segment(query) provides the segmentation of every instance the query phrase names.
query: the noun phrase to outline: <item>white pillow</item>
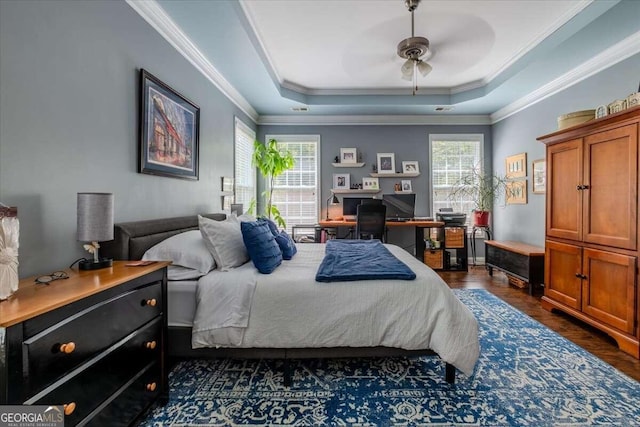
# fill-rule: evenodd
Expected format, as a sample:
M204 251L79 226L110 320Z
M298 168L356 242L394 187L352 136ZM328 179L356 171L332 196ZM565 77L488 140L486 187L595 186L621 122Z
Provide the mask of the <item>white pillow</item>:
M194 280L198 279L204 275L198 270L180 266L174 265L169 265L168 268L167 278L171 281Z
M213 256L219 270L226 271L246 263L249 259L244 243L240 226L240 222L236 216L230 216L224 221L218 221L198 216L200 231L207 247Z
M216 267L215 262L199 230L193 230L174 235L166 239L147 250L141 259L146 260L167 260L172 261L173 265L181 266L199 271L203 276Z

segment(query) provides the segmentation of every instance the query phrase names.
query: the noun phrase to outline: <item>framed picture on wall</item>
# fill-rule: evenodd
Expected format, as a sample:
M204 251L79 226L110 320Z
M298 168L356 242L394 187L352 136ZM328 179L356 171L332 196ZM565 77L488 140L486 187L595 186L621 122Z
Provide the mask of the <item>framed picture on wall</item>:
M419 168L418 161L403 161L402 164L402 173L409 174L418 174L419 172Z
M376 177L363 177L362 179L363 189L368 190L378 190L379 188L379 179Z
M340 163L347 164L353 164L357 163L357 149L355 148L341 148L340 151Z
M532 186L532 192L535 194L544 194L546 185L546 159L540 159L533 161L532 166L533 173Z
M350 189L350 174L333 174L333 189L338 189L343 190Z
M518 181L511 181L507 182L506 187L506 204L527 204L527 180L520 180Z
M522 153L507 157L505 161L506 177L510 179L513 178L522 178L527 176L527 158L526 153Z
M377 153L377 174L395 174L395 153Z
M401 191L404 192L408 193L412 192L412 181L410 180L401 180Z
M139 146L139 173L150 174L184 179L199 180L199 122L200 108L154 76L142 68L140 74Z

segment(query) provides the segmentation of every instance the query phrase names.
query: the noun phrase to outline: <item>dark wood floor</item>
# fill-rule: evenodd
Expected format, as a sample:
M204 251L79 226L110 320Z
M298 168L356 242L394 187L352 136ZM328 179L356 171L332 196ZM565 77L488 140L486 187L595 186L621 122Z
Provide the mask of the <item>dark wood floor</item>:
M502 273L494 271L493 277L489 276L484 266L469 267L469 273L459 272L441 272L440 274L451 288L465 288L486 289L506 302L603 360L636 380L640 382L640 360L633 357L619 350L615 341L607 335L593 327L562 313L552 312L542 309L540 302L540 296L529 296L525 289L520 289L508 284L506 276Z

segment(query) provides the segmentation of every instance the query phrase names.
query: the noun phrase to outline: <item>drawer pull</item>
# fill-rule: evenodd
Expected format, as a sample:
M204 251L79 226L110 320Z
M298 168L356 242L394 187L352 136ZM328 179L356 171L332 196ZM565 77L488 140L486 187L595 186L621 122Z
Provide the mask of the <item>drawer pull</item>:
M64 414L67 416L71 415L75 410L76 408L76 403L74 402L70 402L72 403L64 404L63 406Z
M149 382L146 386L146 390L151 391L151 392L155 391L156 387L156 383L154 382L150 383Z
M56 346L54 346L53 351L54 353L59 352L65 354L69 354L74 352L76 346L74 342L70 342L66 343L63 343Z
M156 348L157 344L156 341L149 341L145 343L145 348L150 349L152 350Z
M157 301L155 298L151 298L151 299L142 300L141 303L142 306L149 306L154 307L157 305Z

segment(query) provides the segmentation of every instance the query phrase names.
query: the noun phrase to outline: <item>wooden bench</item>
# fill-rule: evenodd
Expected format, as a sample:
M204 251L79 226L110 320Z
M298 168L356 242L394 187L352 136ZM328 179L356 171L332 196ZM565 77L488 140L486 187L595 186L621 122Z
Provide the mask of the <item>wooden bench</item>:
M509 278L510 283L517 285L528 285L530 295L533 295L535 288L544 286L544 258L545 250L544 248L515 241L507 241L485 240L485 250L486 264L489 274L493 275L493 267L506 273Z

